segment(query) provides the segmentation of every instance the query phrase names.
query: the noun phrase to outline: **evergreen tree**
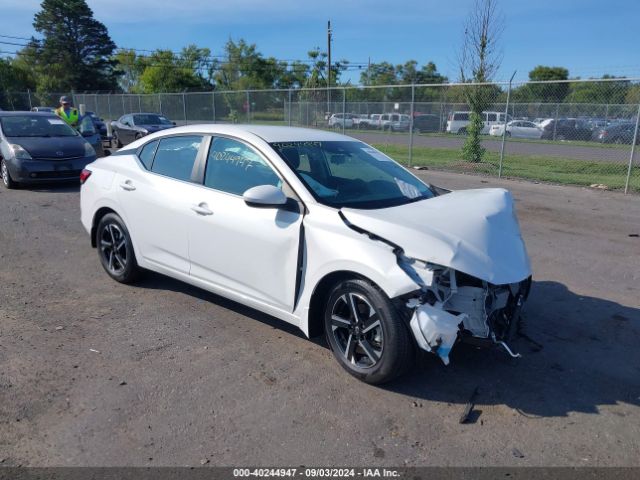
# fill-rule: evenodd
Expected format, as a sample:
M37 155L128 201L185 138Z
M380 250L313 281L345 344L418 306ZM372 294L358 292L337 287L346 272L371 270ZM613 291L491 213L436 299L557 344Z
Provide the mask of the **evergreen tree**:
M116 46L110 37L104 24L95 19L92 11L85 0L44 0L41 5L41 11L34 16L33 28L43 37L41 41L33 41L31 46L36 53L37 69L43 80L39 81L40 87L58 91L81 90L111 90L116 88L117 81L114 69L115 62L112 58Z

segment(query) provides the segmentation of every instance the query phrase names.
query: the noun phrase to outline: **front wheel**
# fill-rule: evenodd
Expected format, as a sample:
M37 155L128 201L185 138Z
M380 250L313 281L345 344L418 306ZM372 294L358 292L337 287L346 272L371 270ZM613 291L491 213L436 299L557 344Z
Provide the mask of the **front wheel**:
M116 132L114 131L112 135L112 147L114 143L115 145L114 149L115 148L122 148L123 146Z
M334 355L343 368L352 375L366 383L379 384L389 382L406 371L411 366L414 355L414 347L407 328L387 296L370 282L358 279L341 281L331 291L325 307L325 331L327 340Z
M102 265L109 276L120 283L132 283L137 279L140 273L140 267L138 266L129 232L121 218L116 213L109 213L101 219L96 230L98 254Z
M8 189L14 189L18 187L18 183L13 180L8 170L8 168L4 159L0 160L0 171L3 185Z

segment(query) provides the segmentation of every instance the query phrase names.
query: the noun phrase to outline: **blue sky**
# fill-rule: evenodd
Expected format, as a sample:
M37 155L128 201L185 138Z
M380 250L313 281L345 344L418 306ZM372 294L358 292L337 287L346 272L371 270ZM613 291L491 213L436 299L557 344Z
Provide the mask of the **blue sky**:
M324 49L326 45L326 20L331 19L334 33L333 58L350 60L355 63L387 61L399 63L415 58L420 64L433 60L442 73L456 80L456 53L461 41L464 21L474 0L396 0L323 0L315 3L304 0L108 0L88 0L97 18L106 24L113 39L119 46L143 49L167 48L177 50L190 43L209 47L214 55L222 53L222 47L228 38L243 39L256 44L264 55L284 59L305 59L307 51L318 46ZM517 69L516 79L525 79L529 70L539 64L568 67L572 76L600 76L604 73L640 77L639 35L640 25L640 0L501 0L500 5L506 20L502 41L502 65L496 80L508 79L513 71ZM32 19L40 4L37 0L0 0L0 35L26 36L33 34ZM356 71L348 76L356 83L360 74ZM10 51L17 48L3 44L1 50Z

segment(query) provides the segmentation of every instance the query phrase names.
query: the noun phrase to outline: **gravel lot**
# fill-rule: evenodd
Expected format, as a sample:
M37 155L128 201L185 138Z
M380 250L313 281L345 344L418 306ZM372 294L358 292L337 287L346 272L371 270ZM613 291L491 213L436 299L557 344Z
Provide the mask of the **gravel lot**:
M432 356L423 356L411 374L382 389L357 382L340 368L321 339L310 341L281 322L211 294L152 273L136 286L123 286L107 278L79 222L79 195L77 186L0 192L0 461L4 465L197 465L389 465L519 465L640 466L640 207L640 197L577 188L542 185L426 171L433 183L452 188L508 186L517 198L519 215L534 267L534 287L527 307L524 334L513 345L524 357L513 361L502 352L456 347L449 368ZM457 421L476 386L480 388L470 423L462 425Z

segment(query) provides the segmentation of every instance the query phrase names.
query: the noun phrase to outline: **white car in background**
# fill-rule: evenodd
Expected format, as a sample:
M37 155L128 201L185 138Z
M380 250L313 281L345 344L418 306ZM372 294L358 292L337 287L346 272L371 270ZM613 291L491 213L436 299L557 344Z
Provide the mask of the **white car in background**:
M509 137L519 138L538 139L542 139L543 130L544 129L532 122L523 120L514 120L506 124L506 135ZM495 124L490 127L489 134L492 136L502 136L505 130L505 124Z
M457 111L449 114L446 126L446 132L455 134L466 135L468 126L470 123L470 116L471 112L467 111ZM481 134L488 134L492 125L496 124L505 123L505 112L483 112L482 116L483 123L484 125ZM511 120L511 115L506 115L507 122Z
M450 192L424 182L381 152L353 138L320 130L249 125L192 125L155 133L136 141L108 157L92 162L81 175L81 219L106 273L118 282L132 283L143 269L153 270L229 298L295 325L310 337L323 332L338 362L351 374L371 384L389 381L410 367L417 347L435 353L448 365L450 349L459 341L502 346L511 353L506 343L517 327L519 313L531 287L531 267L516 217L511 193L502 189L484 189Z
M344 114L340 113L336 113L331 115L328 121L328 126L331 128L354 128L354 118L353 120L354 115L346 113Z

